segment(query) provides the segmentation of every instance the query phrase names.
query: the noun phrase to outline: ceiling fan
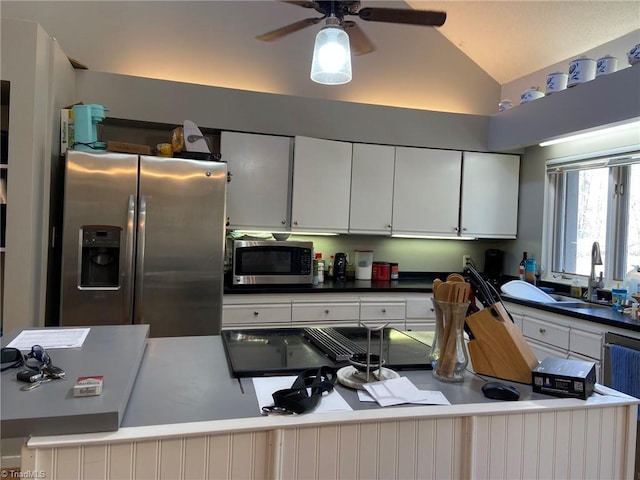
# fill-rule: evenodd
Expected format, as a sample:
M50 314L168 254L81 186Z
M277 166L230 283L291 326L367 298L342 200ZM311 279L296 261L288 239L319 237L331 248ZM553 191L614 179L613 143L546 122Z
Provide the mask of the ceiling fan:
M362 55L374 51L375 47L371 41L355 22L343 19L347 16L356 16L363 20L367 21L439 27L443 25L446 19L446 12L388 8L380 8L374 7L360 8L360 1L343 0L333 1L292 1L282 0L283 2L315 10L323 16L304 19L263 34L257 37L261 41L273 41L309 26L314 25L329 17L336 17L340 24L349 35L352 50L355 55Z

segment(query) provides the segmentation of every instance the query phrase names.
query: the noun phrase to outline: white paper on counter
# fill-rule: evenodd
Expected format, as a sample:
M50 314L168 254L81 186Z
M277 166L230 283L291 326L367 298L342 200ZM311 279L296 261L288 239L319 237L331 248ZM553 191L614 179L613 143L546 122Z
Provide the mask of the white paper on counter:
M408 403L416 404L431 405L451 405L451 404L441 391L434 391L420 390L421 393L427 396L427 398L423 400L413 401ZM357 391L358 397L361 402L377 402L370 394L362 390Z
M376 401L381 406L386 406L410 403L426 400L428 395L421 391L406 377L401 377L390 379L377 382L367 383L363 385L365 389Z
M272 394L278 390L290 388L298 376L284 376L282 377L260 377L252 378L253 383L258 402L260 414L263 414L262 407L273 405L273 399ZM344 411L351 411L353 410L336 389L323 394L318 405L312 413L320 413Z
M52 328L48 329L24 330L6 346L25 351L29 351L33 345L39 345L46 349L81 348L90 330L90 328Z

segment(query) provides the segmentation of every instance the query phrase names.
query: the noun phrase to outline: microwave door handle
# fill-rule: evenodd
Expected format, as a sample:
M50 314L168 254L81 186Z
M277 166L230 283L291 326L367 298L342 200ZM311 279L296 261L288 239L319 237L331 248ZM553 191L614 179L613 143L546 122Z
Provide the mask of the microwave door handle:
M129 195L127 210L126 237L126 244L124 268L122 275L124 294L124 316L126 323L132 323L134 286L133 279L133 258L135 238L135 228L136 200L134 195Z
M142 323L142 305L144 273L144 261L146 234L146 226L147 200L146 196L141 196L140 200L138 220L138 234L136 258L135 279L134 323L137 324Z

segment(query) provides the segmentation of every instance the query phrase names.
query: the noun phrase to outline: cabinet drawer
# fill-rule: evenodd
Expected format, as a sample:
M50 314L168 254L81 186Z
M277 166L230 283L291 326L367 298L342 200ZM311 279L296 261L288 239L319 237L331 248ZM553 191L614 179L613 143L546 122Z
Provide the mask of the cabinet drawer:
M285 324L289 325L291 322L291 304L270 304L268 305L225 305L223 308L223 325L234 324L251 324L272 323Z
M368 302L360 304L360 320L404 320L406 308L405 302L386 302L382 303L372 302Z
M601 334L589 332L572 328L570 331L570 351L590 357L597 360L601 360L602 335Z
M524 336L542 342L555 346L566 351L569 349L569 328L564 326L554 324L544 321L535 319L525 316L523 319L523 326L522 330Z
M435 310L432 301L432 296L428 296L424 297L407 298L406 303L406 319L420 319L424 318L435 319Z
M566 359L568 356L566 351L557 348L544 343L533 341L535 340L528 340L527 342L533 352L536 356L539 362L543 360L548 357L550 357Z
M333 303L329 304L319 303L309 303L299 304L293 303L292 308L292 320L295 322L310 322L333 321L357 321L359 318L359 303L356 302L350 303Z
M596 383L602 383L603 379L602 378L602 365L600 361L594 361L594 359L587 356L580 355L575 353L569 353L568 358L578 360L590 362L594 362L596 371Z

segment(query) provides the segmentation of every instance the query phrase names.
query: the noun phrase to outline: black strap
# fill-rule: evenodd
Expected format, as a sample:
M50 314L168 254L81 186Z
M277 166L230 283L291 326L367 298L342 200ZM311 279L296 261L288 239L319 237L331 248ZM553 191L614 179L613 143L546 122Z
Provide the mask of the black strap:
M308 369L302 372L296 379L290 388L277 391L272 394L274 405L263 407L264 413L270 413L299 414L308 412L316 408L323 393L332 391L336 381L336 371L333 367L324 366L317 369Z

